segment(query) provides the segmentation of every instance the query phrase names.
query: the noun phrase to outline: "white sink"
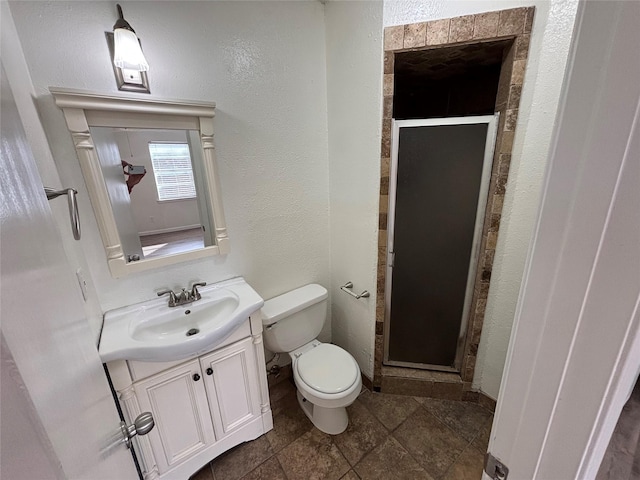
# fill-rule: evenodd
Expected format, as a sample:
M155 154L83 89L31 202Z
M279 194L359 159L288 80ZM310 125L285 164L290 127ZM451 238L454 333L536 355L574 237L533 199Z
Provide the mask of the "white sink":
M239 276L233 279L199 288L201 299L190 304L176 307L168 307L166 297L159 298L106 312L99 348L99 353L104 363L120 359L158 362L173 361L204 353L213 349L241 326L248 317L263 306L264 300Z

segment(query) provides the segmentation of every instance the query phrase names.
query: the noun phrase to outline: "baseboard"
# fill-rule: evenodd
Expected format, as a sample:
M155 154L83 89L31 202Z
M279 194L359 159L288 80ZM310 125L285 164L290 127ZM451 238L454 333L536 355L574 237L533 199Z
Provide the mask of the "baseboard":
M480 391L479 394L478 403L486 408L492 412L495 413L496 404L496 400L495 400L484 393Z
M361 372L362 381L362 385L370 391L373 391L373 384L372 380L363 373Z
M162 234L190 230L198 228L198 229L202 228L202 224L196 224L192 225L189 225L176 227L172 227L163 229L144 231L145 232L139 232L139 236L145 236Z

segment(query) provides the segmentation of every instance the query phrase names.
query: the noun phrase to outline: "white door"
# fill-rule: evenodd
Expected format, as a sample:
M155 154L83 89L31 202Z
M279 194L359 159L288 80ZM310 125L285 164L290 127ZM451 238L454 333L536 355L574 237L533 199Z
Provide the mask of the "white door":
M121 155L112 128L104 127L91 127L91 134L99 159L105 182L108 192L125 258L126 260L132 255L138 255L139 260L144 258L138 228L134 220L131 205L131 199L123 172Z
M1 92L1 138L2 172L0 179L1 291L2 345L2 458L0 474L2 478L23 479L45 478L136 479L137 473L130 453L119 440L119 419L90 328L84 314L81 294L71 271L32 156L4 70L2 65ZM90 208L88 199L79 198L81 208Z
M640 43L640 2L584 2L579 7L570 69L564 87L562 107L556 130L539 217L522 287L488 450L510 468L508 479L594 479L618 417L640 370L640 58L637 48Z
M187 140L190 152L195 187L200 221L202 225L204 242L205 247L214 245L212 225L210 218L209 208L210 202L209 193L204 181L206 177L206 173L204 169L204 160L202 152L201 142L199 136L199 132L192 130L187 130Z

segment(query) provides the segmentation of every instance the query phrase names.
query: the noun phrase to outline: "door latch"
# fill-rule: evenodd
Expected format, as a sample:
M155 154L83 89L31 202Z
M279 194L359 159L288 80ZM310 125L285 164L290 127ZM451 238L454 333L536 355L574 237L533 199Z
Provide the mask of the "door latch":
M131 448L131 441L134 436L139 435L146 435L152 430L155 425L154 419L152 413L148 412L144 412L137 416L133 424L127 426L125 422L120 422L121 430L123 437L123 442L126 444L127 448Z
M507 466L503 464L500 460L495 457L488 451L485 456L484 468L484 472L493 480L506 480L508 477L509 470Z

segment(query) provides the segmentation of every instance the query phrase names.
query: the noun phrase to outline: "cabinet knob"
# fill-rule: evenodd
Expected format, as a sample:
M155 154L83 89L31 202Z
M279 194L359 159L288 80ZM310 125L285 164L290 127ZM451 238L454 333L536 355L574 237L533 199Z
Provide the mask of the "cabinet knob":
M213 373L213 369L209 367L209 368L206 369L207 376L208 375L212 375Z
M194 374L192 378L193 378L194 381L198 381L200 379L200 375L196 373L197 374Z

